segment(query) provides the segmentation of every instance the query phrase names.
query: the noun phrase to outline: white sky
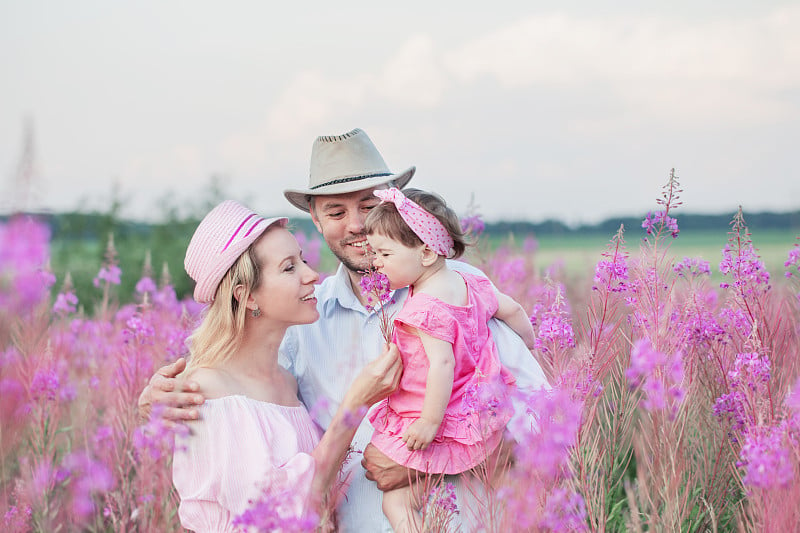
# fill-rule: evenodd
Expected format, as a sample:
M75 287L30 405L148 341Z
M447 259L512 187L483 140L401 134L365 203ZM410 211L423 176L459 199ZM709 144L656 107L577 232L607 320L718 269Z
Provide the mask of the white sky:
M800 5L790 1L594 2L589 0L482 2L299 2L174 0L92 1L0 0L0 211L16 207L14 183L22 152L24 124L29 117L35 133L36 178L28 206L60 210L105 208L115 182L125 200L123 215L135 218L159 218L163 201L185 207L199 204L212 175L225 177L227 193L266 215L299 214L282 198L282 189L307 185L310 147L317 134L340 134L357 126L367 130L394 171L417 165L413 185L441 193L457 211L464 211L472 194L487 220L557 218L569 222L593 222L613 214L638 215L652 209L672 166L678 169L686 212L733 213L741 203L747 211L800 209Z

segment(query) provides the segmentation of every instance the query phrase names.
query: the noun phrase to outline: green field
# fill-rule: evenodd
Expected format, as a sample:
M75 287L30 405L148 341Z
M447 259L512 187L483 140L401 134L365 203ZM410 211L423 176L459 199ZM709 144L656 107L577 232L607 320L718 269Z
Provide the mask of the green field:
M547 235L536 237L538 244L536 259L539 268L543 269L557 262L562 262L567 272L572 275L579 275L593 272L595 264L601 259L601 253L605 251L613 235L590 234L557 236ZM716 272L728 237L727 233L707 231L682 232L675 240L668 239L669 249L668 254L679 261L685 257L702 258L710 263L712 272ZM787 231L777 230L759 230L751 236L755 247L773 277L783 277L784 265L789 250L797 241L798 235ZM625 237L627 250L633 256L637 255L640 249L642 232L638 228ZM494 250L505 243L520 248L525 237L513 236L513 237L489 239L488 250Z
M131 301L135 284L142 276L146 255L150 252L154 277L160 280L163 264L167 263L171 280L179 297L190 294L193 284L183 270L183 259L187 237L160 238L130 235L115 239L122 276L122 285L114 290L121 301ZM594 233L585 235L537 236L538 248L534 256L538 270L542 272L554 263L562 263L567 275L571 277L590 276L612 236ZM54 238L51 251L51 267L58 279L56 289L60 289L65 273L70 272L79 297L84 304L90 305L100 291L91 285L102 263L106 244L91 239L63 241ZM669 255L679 261L685 256L704 259L710 262L712 273L716 273L728 235L722 232L695 231L683 232L674 240L669 239ZM751 236L774 281L783 277L784 265L789 250L797 240L794 233L778 230L759 230ZM474 252L486 258L503 245L509 245L520 251L526 236L514 235L505 237L483 237ZM333 273L338 263L326 246L322 246L321 260L318 269L323 273ZM626 239L626 247L632 257L639 252L642 232L637 228ZM311 237L319 237L315 232Z

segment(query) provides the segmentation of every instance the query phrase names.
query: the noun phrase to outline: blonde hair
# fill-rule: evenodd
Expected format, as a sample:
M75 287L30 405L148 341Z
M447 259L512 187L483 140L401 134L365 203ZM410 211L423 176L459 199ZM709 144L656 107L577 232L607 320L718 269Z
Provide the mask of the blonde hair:
M247 312L246 302L251 292L258 288L261 280L261 267L255 252L255 246L263 237L263 233L236 261L223 277L217 288L213 302L207 307L201 323L186 341L190 353L186 368L207 367L227 361L236 351L241 341ZM242 287L238 300L234 292L238 286Z
M460 257L471 243L467 239L461 227L460 220L456 214L439 195L412 188L407 188L402 191L405 196L436 217L454 240L453 253L447 258L454 259ZM401 217L394 204L390 202L384 202L371 209L365 221L365 228L367 235L379 234L399 242L409 247L415 247L424 243Z

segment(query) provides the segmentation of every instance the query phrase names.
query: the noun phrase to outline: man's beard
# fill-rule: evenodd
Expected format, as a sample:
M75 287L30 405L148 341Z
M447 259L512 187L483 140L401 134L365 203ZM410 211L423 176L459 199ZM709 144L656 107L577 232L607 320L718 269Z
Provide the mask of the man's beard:
M346 268L352 272L364 274L371 266L371 262L366 254L362 258L361 262L357 263L334 250L329 247L334 255L344 266ZM341 250L345 250L350 245L343 242L339 244Z

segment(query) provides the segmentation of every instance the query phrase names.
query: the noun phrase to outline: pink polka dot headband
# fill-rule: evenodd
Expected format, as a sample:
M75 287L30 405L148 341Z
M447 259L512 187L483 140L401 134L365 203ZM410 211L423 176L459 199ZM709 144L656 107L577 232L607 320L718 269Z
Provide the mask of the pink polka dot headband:
M436 217L408 198L399 190L399 189L394 188L374 190L374 195L380 198L382 202L390 202L395 205L400 216L417 236L430 248L439 255L447 257L452 255L454 243L453 238L444 226Z

